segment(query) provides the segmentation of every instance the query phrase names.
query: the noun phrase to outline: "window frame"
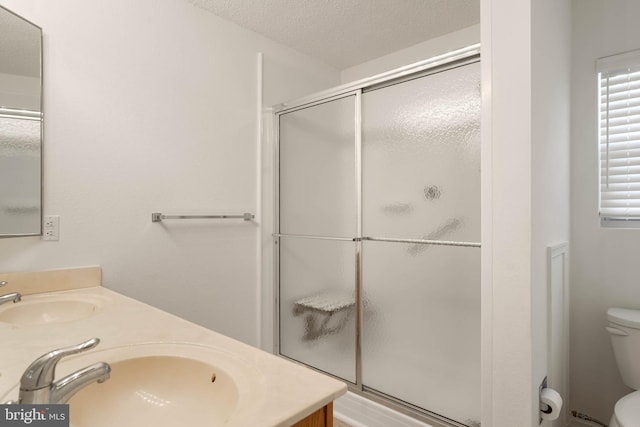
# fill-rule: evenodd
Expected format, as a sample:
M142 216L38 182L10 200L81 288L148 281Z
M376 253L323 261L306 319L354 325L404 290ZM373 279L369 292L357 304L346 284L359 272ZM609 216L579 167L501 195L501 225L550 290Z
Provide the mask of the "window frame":
M628 152L634 149L640 149L640 130L633 132L630 128L634 125L640 125L640 110L632 112L628 100L625 107L611 108L611 102L609 89L621 83L610 83L608 80L627 75L627 88L614 92L614 96L618 98L625 95L629 98L633 91L640 98L640 86L631 87L634 82L640 85L640 49L600 58L596 62L598 100L597 104L598 142L598 213L601 227L607 227L640 228L640 171L634 174L629 170L633 166L640 167L640 154L631 157ZM609 169L611 162L608 156L612 153L619 155L627 151L627 157L626 172L610 173ZM628 141L633 144L633 148L628 147L611 149L609 145L625 141L610 142L610 130L616 126L627 126L627 131L617 129L614 135L618 138L625 135ZM635 202L636 206L615 206L616 202L621 202L625 199L624 195L616 196L611 193L626 193L626 199ZM618 123L626 117L626 123L613 125L609 124L611 111L617 109L619 114L615 117ZM605 191L604 186L609 186L609 180L612 176L620 189ZM628 136L633 133L637 133L635 143ZM603 194L610 202L603 206ZM606 101L603 101L603 93L606 89ZM603 160L603 150L606 154L606 160ZM619 112L626 108L627 112ZM628 117L633 117L631 123ZM606 126L602 125L606 119ZM613 157L622 159L626 157ZM631 175L636 175L630 180ZM605 79L607 84L603 86ZM640 109L640 100L638 105Z

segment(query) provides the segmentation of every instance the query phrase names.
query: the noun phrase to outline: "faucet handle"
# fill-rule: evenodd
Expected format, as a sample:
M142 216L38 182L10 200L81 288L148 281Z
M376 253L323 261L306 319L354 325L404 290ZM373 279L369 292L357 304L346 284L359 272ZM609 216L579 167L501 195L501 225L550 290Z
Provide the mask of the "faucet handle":
M43 355L37 359L27 368L22 377L20 383L20 390L35 390L49 386L54 382L55 376L55 369L57 364L63 357L83 352L96 347L100 342L99 338L93 338L74 346L54 350Z
M6 286L8 283L7 281L0 281L0 287Z

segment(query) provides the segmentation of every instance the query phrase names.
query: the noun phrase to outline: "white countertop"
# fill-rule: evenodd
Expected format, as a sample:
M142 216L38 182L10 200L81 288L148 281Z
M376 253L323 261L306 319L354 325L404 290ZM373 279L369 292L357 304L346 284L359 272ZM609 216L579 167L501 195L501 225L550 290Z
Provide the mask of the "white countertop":
M78 321L28 326L19 326L0 322L0 403L10 399L17 399L16 387L26 367L39 356L52 350L77 344L93 337L99 337L102 343L90 353L118 347L126 351L126 347L146 343L182 343L224 352L228 358L236 358L251 367L253 384L262 390L255 396L260 396L250 410L256 418L250 425L255 426L290 426L331 402L347 391L344 383L202 327L148 305L101 287L51 293L47 295L65 295L99 299L104 306L94 315ZM245 426L248 421L244 417L241 423L230 420L229 426ZM40 295L23 296L24 303ZM8 303L0 307L0 313L14 304ZM60 362L60 372L64 373L64 362Z

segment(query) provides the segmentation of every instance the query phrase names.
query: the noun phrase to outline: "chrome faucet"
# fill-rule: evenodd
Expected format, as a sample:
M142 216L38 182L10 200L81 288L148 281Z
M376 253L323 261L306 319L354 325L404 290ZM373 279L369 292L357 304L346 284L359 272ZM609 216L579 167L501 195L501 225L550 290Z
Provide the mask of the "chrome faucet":
M0 296L0 305L12 301L15 303L21 301L22 294L15 292L14 293L10 293L3 295Z
M51 351L38 358L27 369L20 380L19 404L64 404L77 392L93 382L101 383L109 379L111 368L107 363L100 362L79 370L55 382L55 369L57 364L63 357L82 352L96 347L100 341L97 337L75 346Z

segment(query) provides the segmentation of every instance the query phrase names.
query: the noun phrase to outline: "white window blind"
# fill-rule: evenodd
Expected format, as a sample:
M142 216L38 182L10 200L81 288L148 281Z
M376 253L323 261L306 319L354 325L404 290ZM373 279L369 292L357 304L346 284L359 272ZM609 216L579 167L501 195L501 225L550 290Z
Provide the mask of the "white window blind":
M599 85L599 142L600 164L600 201L599 212L602 220L640 220L640 50L597 60L597 66Z

